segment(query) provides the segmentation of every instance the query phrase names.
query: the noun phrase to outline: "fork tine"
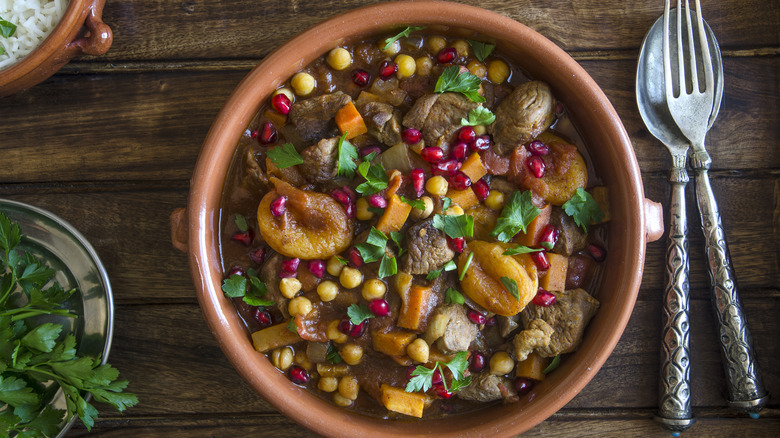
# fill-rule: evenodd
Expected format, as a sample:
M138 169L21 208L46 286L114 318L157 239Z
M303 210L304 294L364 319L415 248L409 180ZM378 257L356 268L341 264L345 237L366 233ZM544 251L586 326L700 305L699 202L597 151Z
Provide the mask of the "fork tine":
M680 96L687 92L687 84L685 72L684 55L682 20L682 9L681 0L677 0L676 16L677 20L677 53L678 59L677 63L678 71L679 90L678 92Z
M714 76L711 56L709 48L709 43L706 31L704 27L704 21L702 17L700 0L696 0L697 22L699 37L699 43L701 47L702 63L704 68L705 78L704 88L703 92L709 93L714 95Z
M664 80L666 96L667 101L671 101L674 96L671 68L671 59L669 39L670 35L669 27L670 7L670 0L665 0L665 6L663 18L663 56L664 76Z
M686 85L686 89L691 91L691 93L700 91L702 89L699 85L699 77L696 58L695 43L693 35L693 30L689 0L685 0L685 10L687 34L690 68L690 88ZM680 9L678 9L678 14L680 14ZM680 48L680 52L682 52L683 48Z

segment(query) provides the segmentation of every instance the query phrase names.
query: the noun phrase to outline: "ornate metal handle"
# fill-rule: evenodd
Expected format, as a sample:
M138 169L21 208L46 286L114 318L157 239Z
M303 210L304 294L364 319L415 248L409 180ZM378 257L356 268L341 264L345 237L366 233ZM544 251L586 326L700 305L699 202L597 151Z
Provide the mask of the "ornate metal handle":
M756 361L751 336L738 294L735 276L733 270L717 204L710 185L708 174L710 159L706 151L701 150L691 156L693 166L696 172L696 191L698 204L705 241L705 252L708 260L713 306L718 320L722 358L728 383L729 397L729 405L733 408L744 411L754 416L763 408L768 399L759 367Z
M689 338L689 300L687 218L685 202L685 188L689 179L685 167L685 155L673 155L673 167L669 177L672 186L670 208L670 226L668 239L665 275L666 282L663 305L663 324L661 358L661 379L658 415L654 418L672 432L683 432L695 422L691 412Z

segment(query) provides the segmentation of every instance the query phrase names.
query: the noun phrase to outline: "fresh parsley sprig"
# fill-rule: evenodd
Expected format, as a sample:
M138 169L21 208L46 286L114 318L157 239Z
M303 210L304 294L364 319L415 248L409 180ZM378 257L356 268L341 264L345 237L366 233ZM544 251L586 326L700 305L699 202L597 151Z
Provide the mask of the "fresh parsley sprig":
M353 145L346 139L347 133L346 131L338 141L337 175L346 177L346 178L350 179L354 178L355 172L357 165L355 161L358 157L357 151L354 145Z
M361 303L362 304L353 304L349 306L347 310L347 314L352 324L357 325L361 324L364 321L375 317L375 316L366 305Z
M404 30L400 32L396 35L392 37L385 39L385 45L382 50L386 50L396 41L403 37L408 37L412 32L421 30L425 29L425 26L407 26Z
M272 148L267 151L267 155L278 168L283 169L304 163L303 159L294 147L292 143L286 143L282 145Z
M423 200L419 199L409 199L401 195L398 196L401 200L401 201L407 204L412 206L412 207L421 211L425 210L425 203Z
M267 292L267 285L259 279L256 270L250 268L247 272L247 277L238 274L234 274L223 280L222 289L226 297L231 298L242 298L244 302L252 306L258 306L265 307L274 305L275 301L264 299Z
M451 288L448 288L445 293L445 304L465 304L465 299L461 293L455 289Z
M479 106L469 111L468 115L468 119L465 118L461 118L461 126L469 126L488 125L492 124L495 120L496 116L487 108L483 106Z
M598 204L588 192L582 188L578 188L575 193L562 207L567 214L572 217L576 224L580 226L583 230L587 232L590 224L599 222L604 218L604 213Z
M386 248L389 238L382 232L374 227L372 227L365 242L355 245L355 247L360 253L365 263L380 261L378 276L383 278L397 274L397 263L396 258L387 255ZM400 240L403 236L395 235L393 238L400 250Z
M495 45L474 40L467 40L470 44L475 55L480 62L484 62L485 59L491 54L495 47Z
M365 182L357 186L355 190L362 195L367 196L378 192L386 188L388 184L388 178L384 167L380 164L373 165L368 161L362 161L358 167L358 171L366 180Z
M515 246L517 247L506 249L501 255L515 255L531 253L543 251L545 250L542 248L532 248L522 245Z
M433 226L442 231L450 238L473 237L474 224L474 220L473 216L464 214L460 215L446 215L436 214L433 219Z
M481 83L481 79L468 71L460 72L460 67L456 65L446 68L438 79L436 83L434 91L437 93L452 92L457 92L462 94L474 102L479 103L485 102L485 98L478 94Z
M412 373L412 377L405 388L405 392L415 392L419 391L424 392L432 387L433 374L438 370L442 377L442 383L446 392L455 391L459 390L469 385L471 381L470 376L464 376L464 372L468 366L467 352L461 351L456 354L449 362L436 362L433 368L428 368L422 365L417 366ZM448 388L444 374L444 366L451 371L453 377L451 386Z
M514 191L502 210L494 228L491 232L490 235L503 242L507 242L515 236L520 231L525 232L530 222L538 216L541 210L534 205L532 201L533 196L531 191L519 192L521 191Z

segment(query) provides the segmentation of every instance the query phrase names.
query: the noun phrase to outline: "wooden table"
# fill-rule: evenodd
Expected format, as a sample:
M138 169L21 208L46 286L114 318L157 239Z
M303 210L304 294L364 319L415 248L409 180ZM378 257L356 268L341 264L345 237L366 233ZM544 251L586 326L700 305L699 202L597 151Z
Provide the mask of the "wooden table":
M92 243L106 265L112 281L116 305L115 332L110 360L130 382L129 390L139 395L140 404L122 415L102 406L92 436L309 436L313 434L284 417L246 385L221 352L200 314L185 255L171 247L168 218L173 209L186 204L189 181L201 143L214 117L242 77L270 51L300 31L328 17L373 1L293 1L221 0L199 1L126 0L107 2L103 19L114 29L114 45L104 57L77 59L49 80L25 92L0 100L0 196L44 207L76 225ZM705 1L704 14L720 42L724 54L725 95L721 113L707 140L713 157L712 182L720 207L766 387L770 393L780 398L780 287L780 153L780 0ZM463 2L488 8L527 24L560 45L584 66L613 102L633 142L648 198L668 202L667 153L643 126L635 102L634 81L639 45L650 26L662 12L663 1L629 1L475 0ZM667 436L652 419L657 407L664 240L648 245L644 279L632 318L617 348L592 382L561 411L528 432L527 436ZM685 436L776 436L780 423L777 398L771 400L759 421L726 408L725 386L693 193L689 191L693 405L698 421ZM78 422L69 435L88 435Z

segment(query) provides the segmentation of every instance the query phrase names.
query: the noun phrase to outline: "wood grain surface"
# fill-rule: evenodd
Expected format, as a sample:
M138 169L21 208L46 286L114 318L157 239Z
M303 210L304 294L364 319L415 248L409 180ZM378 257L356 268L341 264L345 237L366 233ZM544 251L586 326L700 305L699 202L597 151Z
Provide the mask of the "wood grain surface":
M115 33L113 46L105 56L77 58L51 79L27 91L0 100L0 196L40 206L70 221L90 240L104 262L112 282L117 309L111 361L130 382L129 390L139 395L140 403L122 415L100 406L100 418L91 434L78 422L68 436L146 437L317 436L278 413L249 387L227 361L201 316L185 255L170 246L169 214L186 204L191 173L209 126L238 82L263 57L297 33L329 17L375 1L259 0L108 0L103 17ZM704 15L720 41L724 56L725 94L721 112L706 141L713 158L712 183L718 201L767 390L780 398L780 286L780 0L704 1ZM487 0L459 2L487 8L522 22L554 41L581 63L613 103L633 143L648 198L668 203L668 153L643 125L635 103L634 84L638 51L645 33L662 12L663 1L573 0ZM528 432L525 436L668 436L652 419L657 401L665 242L648 244L642 287L631 320L615 351L589 385L558 413ZM702 238L691 183L688 196L691 261L691 324L693 409L698 421L684 436L776 437L780 428L780 407L774 398L756 421L727 409L723 372L710 300Z

